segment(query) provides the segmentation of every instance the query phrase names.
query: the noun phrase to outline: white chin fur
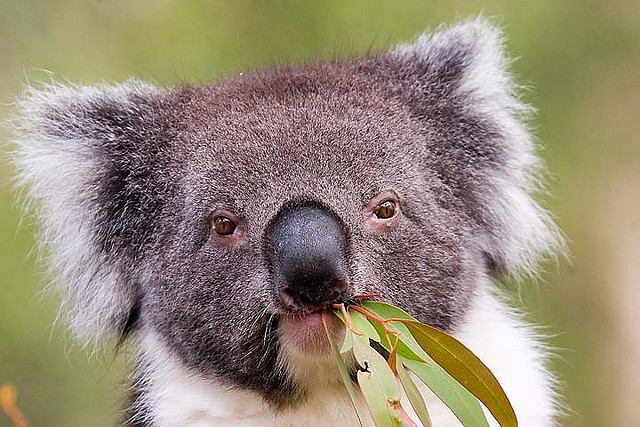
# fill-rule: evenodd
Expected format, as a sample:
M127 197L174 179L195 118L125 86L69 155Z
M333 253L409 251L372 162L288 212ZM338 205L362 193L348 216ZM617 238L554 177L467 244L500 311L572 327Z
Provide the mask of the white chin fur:
M146 331L141 334L141 353L148 370L143 373L147 392L141 410L153 425L162 426L184 425L196 426L342 426L358 424L335 367L325 361L319 365L317 359L314 366L302 366L306 359L310 364L315 362L305 358L296 360L295 372L309 389L309 400L294 410L277 413L256 393L231 388L213 379L205 379L181 365L153 332ZM553 378L544 366L544 351L536 340L532 329L485 287L482 288L465 320L455 335L483 360L499 380L514 406L520 426L554 426L554 408ZM434 426L460 426L449 409L423 385L422 389ZM498 425L488 414L491 426ZM372 425L371 420L365 420L365 425Z

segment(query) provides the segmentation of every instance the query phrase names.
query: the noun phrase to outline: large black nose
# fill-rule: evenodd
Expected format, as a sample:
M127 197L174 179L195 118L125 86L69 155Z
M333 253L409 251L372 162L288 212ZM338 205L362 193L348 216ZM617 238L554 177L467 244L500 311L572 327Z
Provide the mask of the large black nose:
M327 304L341 300L346 286L346 241L345 232L339 220L325 209L315 206L299 206L284 210L275 219L267 230L265 247L273 278L281 299L289 310L300 310L317 309Z

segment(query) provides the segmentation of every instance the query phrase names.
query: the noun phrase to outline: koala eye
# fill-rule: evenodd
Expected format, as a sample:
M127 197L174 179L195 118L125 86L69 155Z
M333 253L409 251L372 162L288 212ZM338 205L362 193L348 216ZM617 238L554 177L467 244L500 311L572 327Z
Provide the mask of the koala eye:
M378 205L374 210L374 213L378 219L389 219L395 216L396 210L396 204L390 200L386 200Z
M214 227L215 231L218 235L225 236L233 234L236 229L237 225L230 219L223 216L219 216L214 219Z

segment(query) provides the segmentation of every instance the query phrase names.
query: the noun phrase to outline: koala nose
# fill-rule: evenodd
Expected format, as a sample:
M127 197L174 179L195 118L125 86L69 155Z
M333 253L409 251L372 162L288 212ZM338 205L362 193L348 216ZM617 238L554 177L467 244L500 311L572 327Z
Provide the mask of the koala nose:
M266 236L266 256L269 261L272 275L283 303L289 310L313 310L341 300L346 288L346 243L345 232L340 221L328 211L316 206L299 206L282 211L269 226Z

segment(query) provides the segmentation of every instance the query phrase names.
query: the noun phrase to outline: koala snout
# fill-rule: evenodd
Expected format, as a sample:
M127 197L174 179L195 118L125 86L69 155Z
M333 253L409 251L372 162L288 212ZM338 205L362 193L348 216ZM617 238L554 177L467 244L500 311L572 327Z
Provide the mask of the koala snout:
M348 285L346 266L346 234L341 221L326 209L312 205L304 205L283 210L277 215L268 228L266 236L266 255L279 298L286 309L292 311L311 311L342 300L346 296Z

